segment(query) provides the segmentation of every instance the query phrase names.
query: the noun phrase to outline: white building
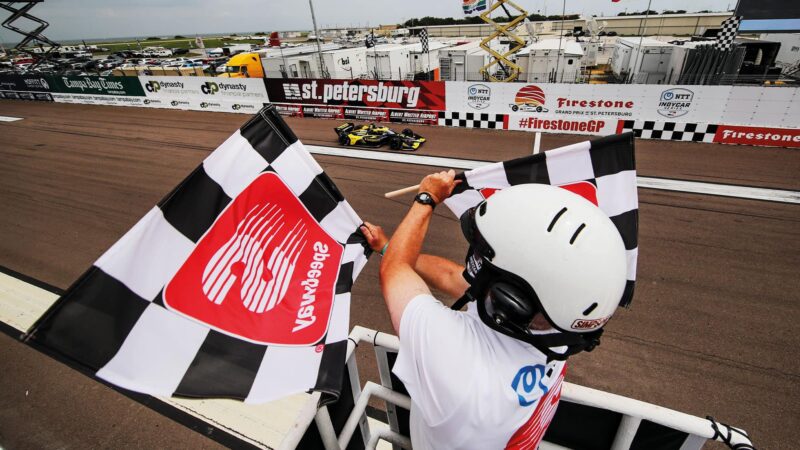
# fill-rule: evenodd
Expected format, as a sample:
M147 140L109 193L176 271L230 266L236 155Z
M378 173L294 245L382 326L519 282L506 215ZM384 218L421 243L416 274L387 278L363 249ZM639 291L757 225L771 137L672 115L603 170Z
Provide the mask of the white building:
M580 44L572 40L560 39L544 39L530 45L519 51L516 55L516 63L521 67L522 72L517 80L531 82L560 82L567 83L576 82L581 74L581 60L584 54Z
M672 44L651 38L618 38L610 64L612 71L619 78L641 84L665 84L675 70L671 70L672 66L671 62L676 46Z
M408 75L413 73L411 68L410 55L412 49L420 44L383 44L367 49L367 66L369 71L373 74L377 73L377 77L381 79L406 79Z
M421 44L416 44L410 51L411 74L425 74L423 73L434 71L440 68L439 63L439 53L444 49L450 47L450 45L442 42L430 40L428 45L429 53L423 53Z

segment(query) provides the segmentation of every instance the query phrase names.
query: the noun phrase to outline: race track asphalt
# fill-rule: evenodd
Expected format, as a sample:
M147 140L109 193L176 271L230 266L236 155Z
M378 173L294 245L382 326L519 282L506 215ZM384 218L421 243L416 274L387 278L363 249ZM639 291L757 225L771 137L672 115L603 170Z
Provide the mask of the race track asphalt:
M794 448L800 437L800 363L796 355L800 317L800 205L640 189L640 247L636 292L632 307L615 315L598 350L572 358L566 380L705 417L709 415L748 430L759 448ZM22 117L21 121L0 123L0 266L64 290L97 258L248 117L234 114L11 101L0 101L0 116ZM5 335L0 335L0 444L3 448L164 447L214 448L220 444L177 423ZM788 149L637 140L637 172L646 176L800 191L800 151ZM405 213L411 197L385 200L382 193L418 183L424 175L440 168L327 156L315 156L362 218L392 231ZM413 128L429 140L418 154L493 161L529 154L534 141L531 133L418 126ZM379 294L377 258L369 263L354 286L351 323L390 332L391 325ZM466 249L456 219L440 207L427 238L424 251L462 261ZM287 122L305 144L335 146L334 120L287 118ZM371 351L358 352L361 377L378 380ZM544 135L543 150L586 139L577 135Z

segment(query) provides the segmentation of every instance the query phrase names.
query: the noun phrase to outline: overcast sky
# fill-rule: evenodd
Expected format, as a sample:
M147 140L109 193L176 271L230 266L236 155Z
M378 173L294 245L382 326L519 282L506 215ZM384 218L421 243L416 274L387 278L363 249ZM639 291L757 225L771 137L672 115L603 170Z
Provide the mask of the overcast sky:
M307 30L312 28L309 6L306 0L80 0L47 0L32 9L31 13L49 22L50 26L45 32L45 36L58 40L111 37L188 35L245 31ZM463 17L460 0L314 0L318 26L357 26L399 23L414 17ZM616 4L610 0L566 0L566 13L614 16L623 11L640 11L646 9L649 0L622 0ZM661 11L665 9L695 11L704 10L721 11L735 6L736 0L652 0L651 10ZM562 0L515 0L530 13L561 14ZM0 27L0 42L19 42L18 35ZM6 11L0 9L0 21L8 16Z

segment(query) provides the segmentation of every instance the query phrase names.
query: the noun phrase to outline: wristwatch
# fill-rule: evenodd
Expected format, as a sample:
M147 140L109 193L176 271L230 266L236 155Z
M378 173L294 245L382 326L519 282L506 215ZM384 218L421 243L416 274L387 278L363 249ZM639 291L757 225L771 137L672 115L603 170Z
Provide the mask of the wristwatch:
M432 209L435 209L436 203L433 197L429 193L425 192L421 192L415 196L414 201L421 204L431 206Z

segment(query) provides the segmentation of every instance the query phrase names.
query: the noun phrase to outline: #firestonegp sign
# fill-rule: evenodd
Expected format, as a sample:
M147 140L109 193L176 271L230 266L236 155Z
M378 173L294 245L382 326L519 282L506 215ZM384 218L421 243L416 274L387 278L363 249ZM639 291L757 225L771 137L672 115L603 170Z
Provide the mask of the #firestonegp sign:
M54 83L54 91L62 93L124 96L145 96L144 90L136 77L123 77L75 76L58 76L50 78Z

